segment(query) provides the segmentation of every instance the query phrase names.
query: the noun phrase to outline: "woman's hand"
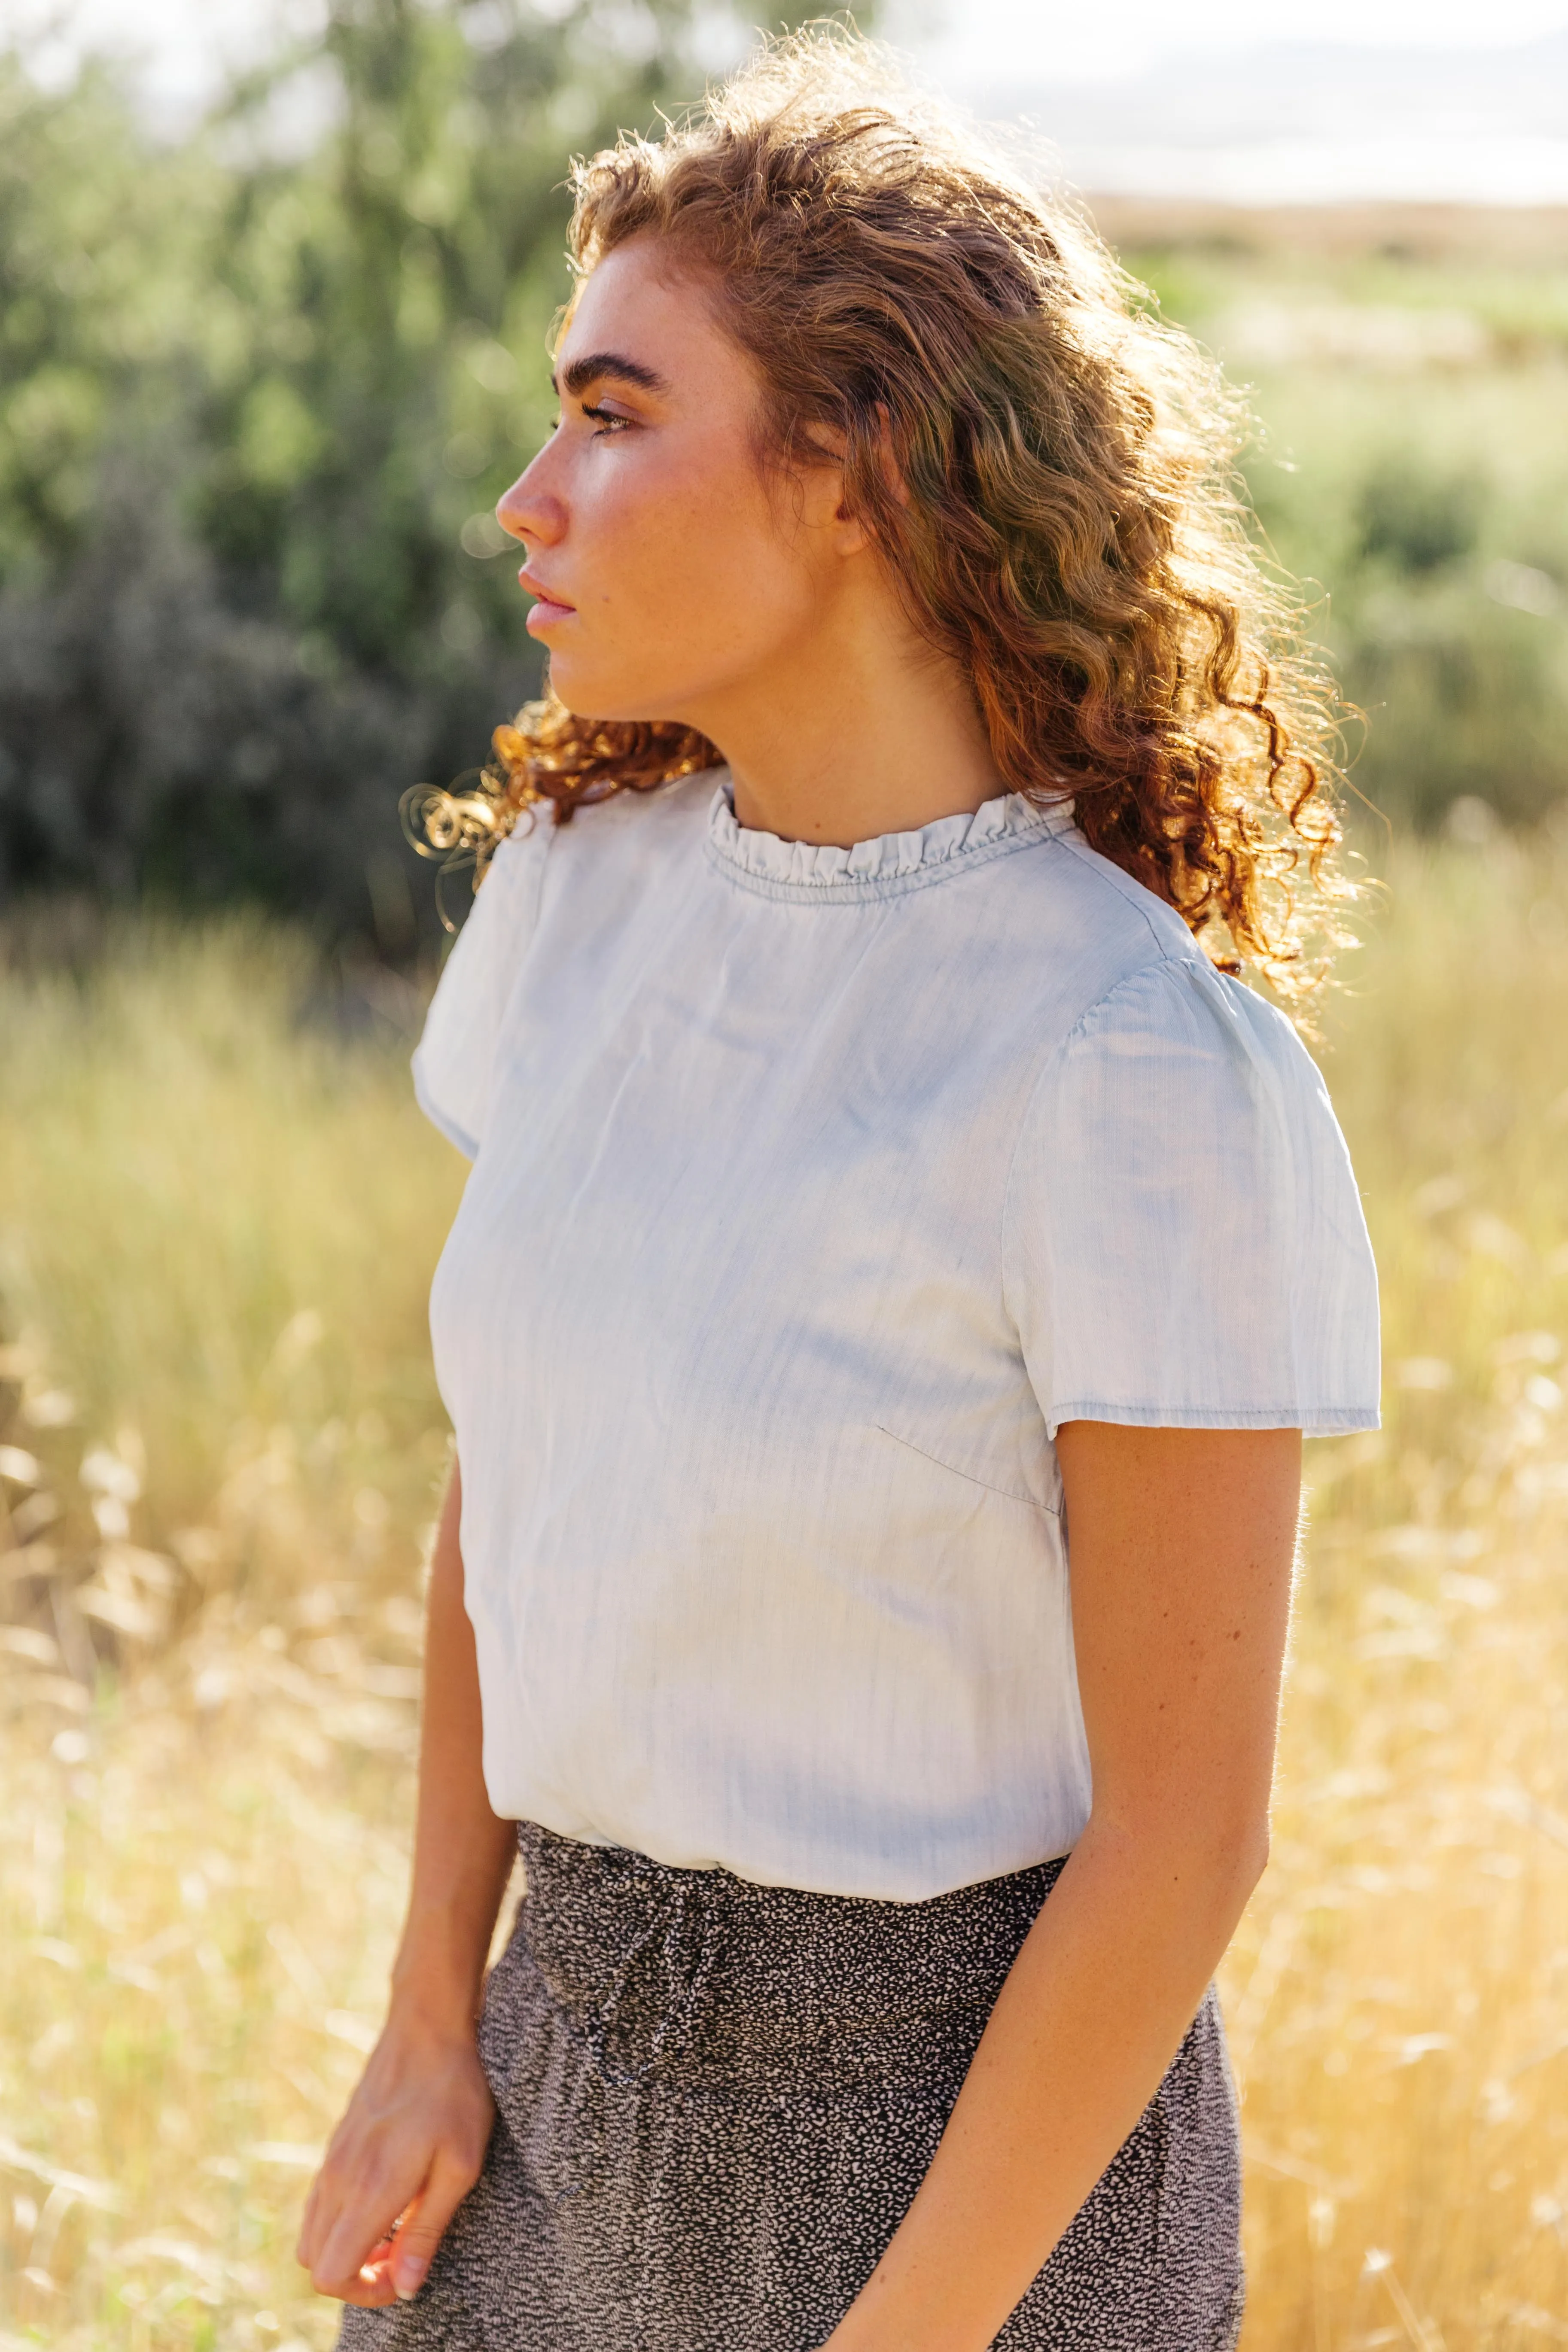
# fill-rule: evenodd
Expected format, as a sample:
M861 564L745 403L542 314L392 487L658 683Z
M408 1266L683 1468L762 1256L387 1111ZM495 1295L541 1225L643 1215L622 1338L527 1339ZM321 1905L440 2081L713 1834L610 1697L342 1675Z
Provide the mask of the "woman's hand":
M438 2026L412 2011L395 2011L370 2058L309 2194L297 2253L318 2291L353 2304L378 2308L416 2293L454 2211L481 2172L495 2107L479 2059L473 2028Z
M394 1970L390 2016L310 2191L297 2252L319 2292L374 2308L416 2294L452 2214L481 2171L494 2116L493 2102L477 2054L476 2028L486 1958L515 1853L515 1829L490 1811L482 1774L480 1696L473 1632L464 1606L460 1542L461 1477L455 1464L432 1551L427 1604L419 1793L409 1914Z

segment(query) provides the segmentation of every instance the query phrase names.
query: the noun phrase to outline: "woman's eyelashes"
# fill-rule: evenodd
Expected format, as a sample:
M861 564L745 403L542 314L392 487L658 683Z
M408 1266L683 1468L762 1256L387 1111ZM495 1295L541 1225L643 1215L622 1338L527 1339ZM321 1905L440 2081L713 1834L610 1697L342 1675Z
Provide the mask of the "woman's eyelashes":
M631 416L599 405L584 404L576 413L581 418L593 422L596 428L592 437L613 436L620 429L631 425L635 421ZM567 413L558 413L550 424L549 432L552 438L569 420Z

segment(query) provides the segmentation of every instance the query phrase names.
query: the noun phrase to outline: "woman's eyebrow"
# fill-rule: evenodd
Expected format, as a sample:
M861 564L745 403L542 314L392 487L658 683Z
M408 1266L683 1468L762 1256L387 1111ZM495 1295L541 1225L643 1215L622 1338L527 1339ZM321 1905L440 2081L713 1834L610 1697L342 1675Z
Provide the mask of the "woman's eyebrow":
M552 390L577 398L594 383L612 376L658 394L669 391L668 383L657 371L638 361L613 352L605 351L587 354L566 366L558 382L553 371L551 379Z

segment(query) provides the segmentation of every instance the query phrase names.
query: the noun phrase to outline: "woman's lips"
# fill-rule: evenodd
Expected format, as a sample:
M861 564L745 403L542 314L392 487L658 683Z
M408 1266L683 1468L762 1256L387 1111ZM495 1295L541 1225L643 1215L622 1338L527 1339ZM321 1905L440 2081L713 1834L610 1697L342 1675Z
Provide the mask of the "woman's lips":
M524 567L518 575L521 588L537 600L527 616L527 625L531 628L536 625L548 625L573 614L575 609L555 593L538 581Z

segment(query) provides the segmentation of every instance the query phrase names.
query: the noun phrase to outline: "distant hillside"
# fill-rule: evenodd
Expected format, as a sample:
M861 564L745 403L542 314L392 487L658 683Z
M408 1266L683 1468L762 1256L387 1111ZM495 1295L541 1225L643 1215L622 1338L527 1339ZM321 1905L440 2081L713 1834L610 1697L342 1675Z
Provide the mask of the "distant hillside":
M1374 200L1313 205L1284 202L1246 205L1175 195L1147 195L1108 189L1090 191L1087 205L1102 235L1119 250L1129 254L1146 249L1200 248L1236 257L1273 256L1330 266L1369 255L1397 261L1540 271L1568 270L1568 203L1539 206Z

